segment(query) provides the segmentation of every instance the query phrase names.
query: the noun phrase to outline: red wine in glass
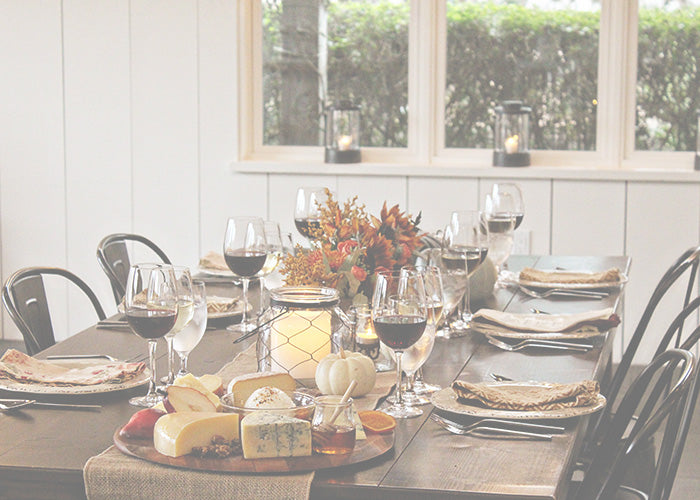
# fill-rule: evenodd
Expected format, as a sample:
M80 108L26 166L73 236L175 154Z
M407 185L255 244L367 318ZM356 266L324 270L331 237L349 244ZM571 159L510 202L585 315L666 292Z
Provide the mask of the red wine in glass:
M226 252L224 256L226 262L230 270L236 275L242 277L252 277L260 271L265 263L267 256L266 252L254 250L237 249L230 252Z
M443 250L442 259L445 269L452 270L462 271L466 268L469 275L473 274L484 261L488 253L488 248L483 247L456 245Z
M154 339L161 338L172 329L175 324L177 317L177 312L170 310L146 309L129 309L126 313L127 320L131 328L141 337L147 339Z
M375 330L380 340L392 349L403 350L415 344L422 335L427 323L427 318L415 315L388 315L376 317L374 321Z
M313 233L320 229L320 219L316 218L295 218L294 222L296 227L300 234L307 238L311 238Z
M524 213L520 212L522 213L515 213L513 214L515 218L515 223L514 230L518 228L521 224L524 218Z

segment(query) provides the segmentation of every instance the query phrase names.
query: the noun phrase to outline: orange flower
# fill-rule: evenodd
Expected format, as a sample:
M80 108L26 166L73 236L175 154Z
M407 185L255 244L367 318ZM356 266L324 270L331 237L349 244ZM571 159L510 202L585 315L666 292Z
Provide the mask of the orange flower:
M367 277L367 273L363 268L356 266L351 267L351 271L353 275L358 281L363 282Z
M345 255L349 255L353 252L351 251L358 246L358 242L353 240L347 240L345 241L341 241L337 246L338 250Z

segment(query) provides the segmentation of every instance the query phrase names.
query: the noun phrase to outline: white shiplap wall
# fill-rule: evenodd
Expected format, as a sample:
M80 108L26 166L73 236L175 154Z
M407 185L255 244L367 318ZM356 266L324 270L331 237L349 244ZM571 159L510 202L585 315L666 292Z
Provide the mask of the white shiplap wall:
M105 234L120 231L135 231L155 239L176 262L193 265L202 253L219 248L226 217L235 214L259 214L280 221L286 231L294 232L291 212L297 186L324 185L334 189L341 200L357 193L370 211L377 212L384 200L423 214L424 229L440 228L453 209L475 208L495 178L484 176L431 177L423 175L336 175L330 165L325 173L246 174L233 172L229 165L237 156L239 100L251 97L238 94L236 56L236 2L232 0L62 0L0 1L0 66L4 69L0 84L0 268L3 280L20 267L40 264L67 267L86 279L111 313L114 307L108 284L95 259L96 245ZM627 291L625 315L629 331L636 322L650 290L664 269L684 249L699 242L700 189L697 181L678 183L621 179L560 179L555 174L520 179L528 209L521 231L529 231L531 253L612 255L627 254L633 257L633 279ZM59 287L51 305L59 340L93 321L85 304ZM5 314L1 330L3 338L18 338L18 333Z

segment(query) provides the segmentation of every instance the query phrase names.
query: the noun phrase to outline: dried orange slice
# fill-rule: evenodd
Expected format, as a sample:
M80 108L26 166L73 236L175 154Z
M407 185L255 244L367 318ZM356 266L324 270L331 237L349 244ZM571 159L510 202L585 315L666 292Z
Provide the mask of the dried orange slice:
M389 432L396 427L396 420L391 416L383 412L374 410L367 410L358 412L359 417L366 432L373 433L384 433Z

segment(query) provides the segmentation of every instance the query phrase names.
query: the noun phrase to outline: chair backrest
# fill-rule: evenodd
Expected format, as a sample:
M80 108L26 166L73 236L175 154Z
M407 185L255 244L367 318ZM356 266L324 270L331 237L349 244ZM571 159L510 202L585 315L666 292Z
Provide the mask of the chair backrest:
M60 268L42 267L32 267L19 270L9 277L2 290L2 300L6 309L23 336L28 354L32 355L54 344L55 340L43 278L46 275L56 275L64 278L78 287L90 300L100 320L105 319L105 313L96 295L84 281L69 271Z
M126 243L128 241L134 241L142 244L146 246L151 250L166 264L172 264L165 253L154 243L145 237L140 235L124 233L117 233L109 235L102 239L98 245L97 252L97 258L100 265L110 281L114 296L117 305L121 302L125 294L126 286L130 265L130 261Z
M664 425L662 442L656 458L650 491L646 492L650 500L668 499L675 474L673 463L678 442L681 436L685 437L690 420L687 413L697 379L697 363L695 357L688 351L680 349L670 349L662 353L647 366L625 394L603 438L593 452L591 464L577 493L577 498L581 500L600 500L613 498L620 487L625 474L636 451L644 444Z

